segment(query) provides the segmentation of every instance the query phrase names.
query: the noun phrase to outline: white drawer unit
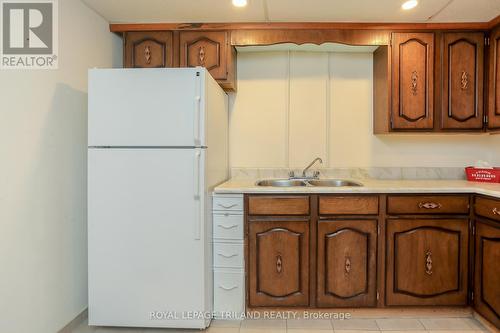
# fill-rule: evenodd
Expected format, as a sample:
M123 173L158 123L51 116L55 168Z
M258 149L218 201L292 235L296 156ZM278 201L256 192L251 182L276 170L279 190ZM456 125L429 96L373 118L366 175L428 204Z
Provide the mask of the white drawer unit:
M243 212L244 206L243 199L243 195L227 195L215 194L213 197L213 211L238 212Z
M242 214L219 214L214 211L213 220L213 236L214 240L243 240L244 234L244 223Z
M223 270L214 270L214 310L216 317L220 317L220 313L226 313L230 312L236 314L234 315L242 314L245 308L244 274L244 270L230 270L227 269Z
M236 268L243 269L244 260L243 257L243 245L240 243L233 244L229 243L214 243L214 268Z

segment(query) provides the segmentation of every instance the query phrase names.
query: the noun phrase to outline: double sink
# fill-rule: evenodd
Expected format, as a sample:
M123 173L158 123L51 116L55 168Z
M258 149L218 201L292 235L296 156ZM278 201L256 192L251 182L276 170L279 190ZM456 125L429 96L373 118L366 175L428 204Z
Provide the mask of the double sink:
M330 187L358 187L364 185L360 183L355 181L350 180L338 179L269 179L265 180L261 180L256 183L257 186L280 187L294 187L307 186Z

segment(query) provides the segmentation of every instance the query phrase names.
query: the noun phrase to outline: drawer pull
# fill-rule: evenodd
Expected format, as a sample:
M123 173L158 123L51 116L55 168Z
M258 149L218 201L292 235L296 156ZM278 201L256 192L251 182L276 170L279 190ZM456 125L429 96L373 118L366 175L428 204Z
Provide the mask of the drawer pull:
M218 224L217 226L227 230L229 229L233 229L234 228L239 226L236 224L225 226L227 225Z
M500 215L500 210L495 207L495 208L492 209L492 213L495 215Z
M222 290L230 291L238 288L238 286L228 287L222 286L224 285L219 285L219 288L224 289Z
M429 250L428 250L425 255L425 265L426 271L425 269L426 274L431 275L432 275L433 262L432 259L432 252Z
M220 256L226 258L230 258L238 256L238 254L234 254L228 255L221 253L216 253Z
M220 204L220 203L217 205L225 209L229 209L237 206L237 204L228 205Z
M420 202L418 205L419 208L432 209L438 209L442 208L442 204L433 202Z

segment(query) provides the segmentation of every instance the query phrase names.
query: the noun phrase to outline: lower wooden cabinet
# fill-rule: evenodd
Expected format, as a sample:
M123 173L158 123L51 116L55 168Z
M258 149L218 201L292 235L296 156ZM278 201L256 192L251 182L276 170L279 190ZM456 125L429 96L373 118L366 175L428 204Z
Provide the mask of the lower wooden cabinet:
M377 246L377 220L321 220L318 224L317 249L317 305L323 307L376 306L377 296L376 284L377 278L376 260Z
M387 224L387 235L386 242L387 252L386 305L467 305L468 261L468 219L388 219Z
M309 306L309 220L268 220L250 221L248 227L248 279L249 303L250 307L271 306Z
M477 221L476 225L475 246L475 256L474 307L479 313L493 323L496 327L500 329L500 223L486 223Z

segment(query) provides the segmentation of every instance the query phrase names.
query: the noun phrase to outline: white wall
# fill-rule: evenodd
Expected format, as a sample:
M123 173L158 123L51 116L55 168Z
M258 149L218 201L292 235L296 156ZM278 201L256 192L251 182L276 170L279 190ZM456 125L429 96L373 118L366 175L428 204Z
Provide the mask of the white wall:
M247 52L238 54L238 92L231 96L230 113L230 166L237 168L294 168L304 166L316 156L323 157L325 167L460 167L471 164L480 159L500 166L500 135L453 134L407 134L376 136L372 134L372 53L283 52Z
M0 332L25 333L55 333L87 307L86 167L87 97L87 68L121 66L121 39L110 33L107 22L84 5L78 0L61 0L59 6L59 69L54 71L42 70L34 71L0 70L0 296Z

